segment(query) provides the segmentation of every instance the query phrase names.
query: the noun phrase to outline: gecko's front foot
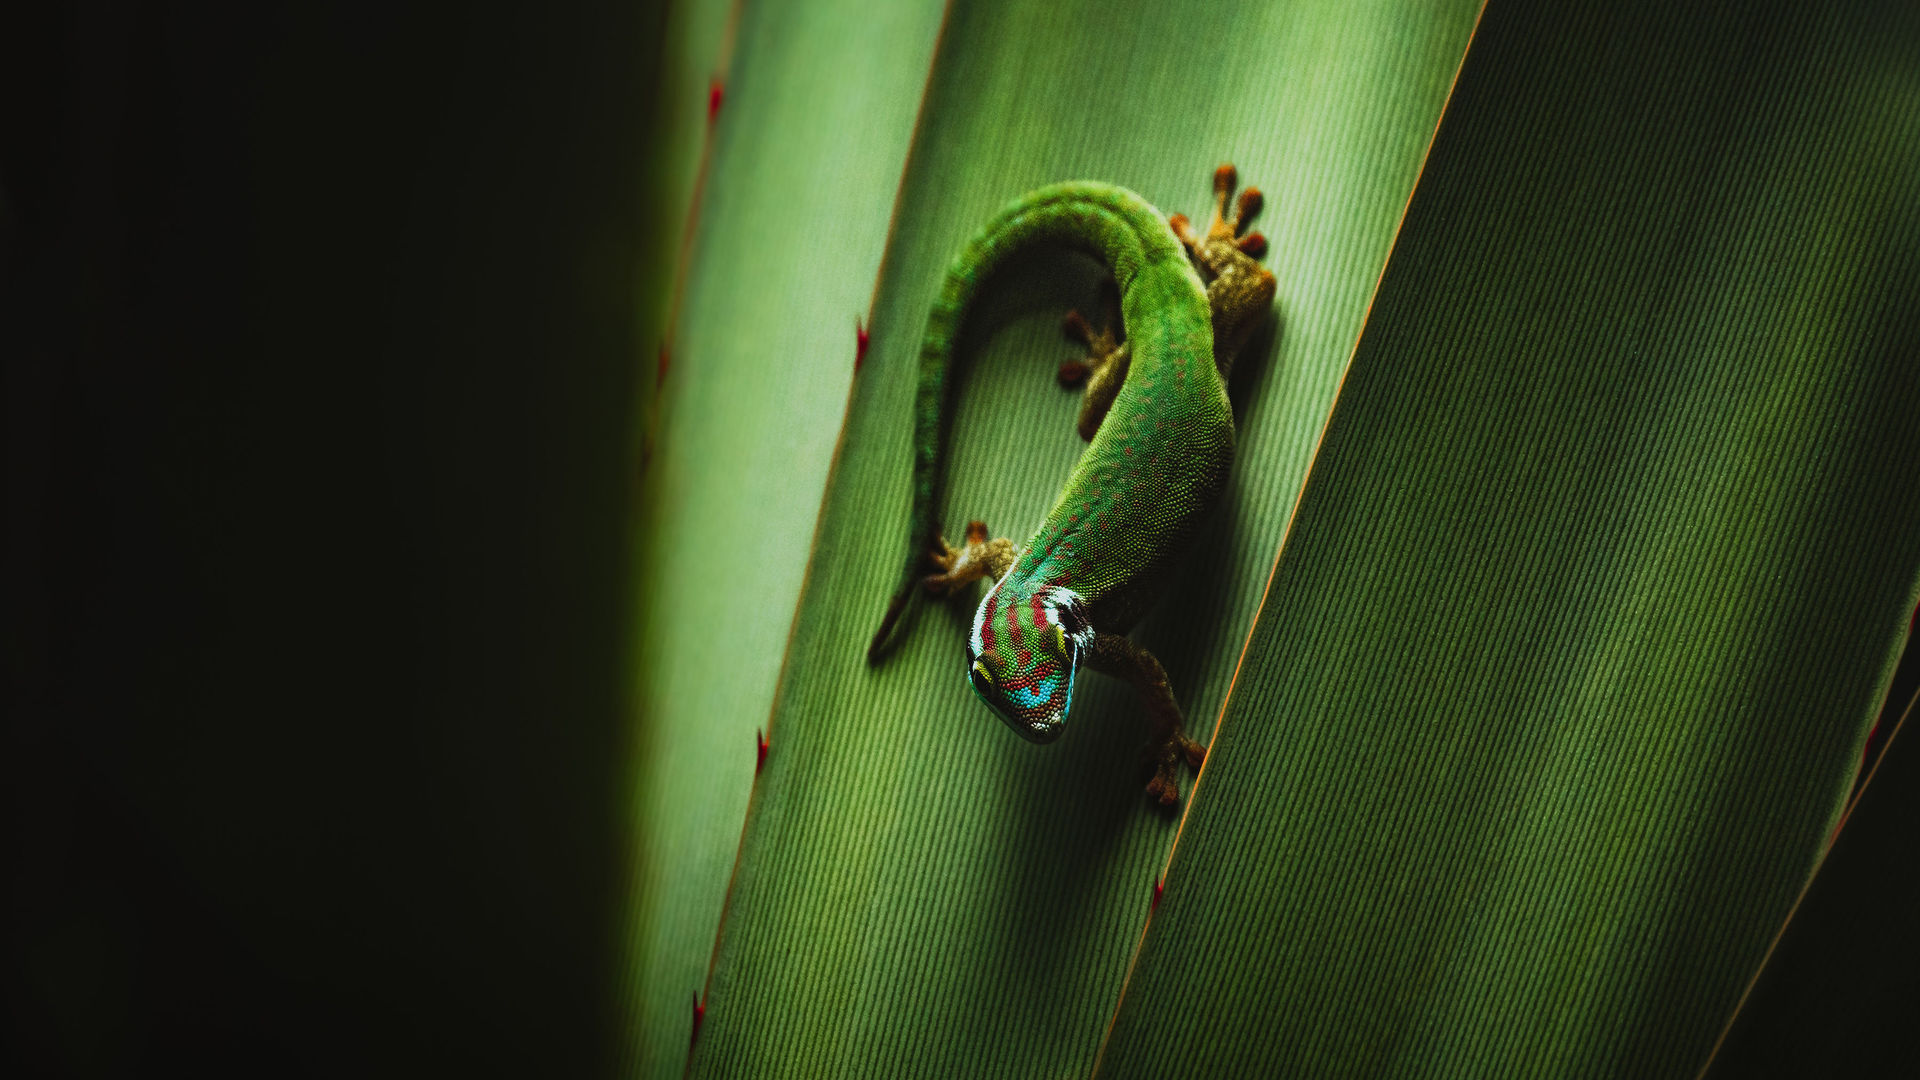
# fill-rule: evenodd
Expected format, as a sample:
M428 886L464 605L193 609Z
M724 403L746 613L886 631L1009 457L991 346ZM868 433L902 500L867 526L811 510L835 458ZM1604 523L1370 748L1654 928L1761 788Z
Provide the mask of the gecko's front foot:
M1181 727L1175 727L1156 745L1149 745L1148 758L1153 770L1146 787L1147 795L1162 806L1173 806L1179 802L1178 767L1182 760L1197 772L1205 761L1206 747L1187 737Z
M1206 747L1185 735L1183 714L1175 701L1164 668L1150 652L1121 635L1099 633L1082 661L1092 669L1130 682L1140 694L1153 727L1145 755L1151 774L1146 787L1147 794L1162 807L1171 807L1179 802L1178 765L1183 760L1197 771L1206 757Z
M965 586L984 576L997 580L1010 568L1014 558L1012 542L1005 538L989 539L984 521L969 522L964 544L956 550L942 538L938 540L939 549L929 553L928 559L940 572L923 577L922 583L929 593L939 596L950 596Z

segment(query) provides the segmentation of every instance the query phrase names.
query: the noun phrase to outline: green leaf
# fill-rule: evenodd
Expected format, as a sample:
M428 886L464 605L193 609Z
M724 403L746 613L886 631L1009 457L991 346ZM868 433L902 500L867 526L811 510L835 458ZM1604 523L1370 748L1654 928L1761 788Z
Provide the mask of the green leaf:
M713 133L693 248L661 392L660 425L641 491L637 654L634 669L638 723L633 802L637 844L631 902L627 1066L640 1077L678 1076L685 1066L694 999L704 984L754 773L756 729L766 726L854 363L855 321L868 306L940 16L938 4L760 5L746 10ZM729 4L687 9L683 51L719 50ZM705 121L709 101L703 58L678 82L681 107Z
M1148 809L1136 760L1146 731L1139 704L1123 686L1084 679L1067 736L1044 750L1019 741L971 697L959 647L970 604L921 609L884 666L868 668L863 649L884 608L906 540L914 356L937 279L962 241L1005 201L1044 182L1086 176L1130 185L1168 211L1205 212L1213 166L1230 160L1269 197L1262 221L1280 283L1279 332L1242 359L1233 384L1242 435L1232 486L1171 599L1136 635L1162 657L1202 738L1223 701L1279 540L1478 9L1467 1L1409 11L1402 4L1294 3L1258 10L1134 0L1122 3L956 4L942 36L874 307L872 350L858 379L774 713L770 757L756 787L693 1067L697 1075L1084 1075L1093 1064L1177 823ZM1093 304L1098 274L1064 255L1012 275L978 313L960 384L945 517L954 532L971 516L1021 540L1037 525L1083 446L1072 428L1076 399L1054 385L1053 367L1075 351L1058 330L1063 309ZM736 644L689 617L686 669L746 686L780 646L756 637L751 670L739 671ZM778 394L738 382L732 398L674 407L675 429ZM738 271L809 263L813 248L759 244ZM733 294L732 321L786 295L756 277ZM779 337L717 322L711 332L767 350L769 366ZM812 266L813 288L867 287L836 266ZM821 344L777 346L795 364L819 364ZM779 181L812 190L824 181L803 169L781 169ZM810 303L806 319L833 324L845 309ZM740 471L704 463L717 484L737 484ZM703 646L718 657L696 668L690 652ZM646 989L678 1003L672 982ZM739 596L731 582L700 583Z
M1485 14L1315 464L1114 1027L1100 1075L1685 1076L1696 1073L1827 843L1905 635L1920 557L1920 26L1861 6L1749 5L1738 17L1663 2L1614 5L1598 13L1494 2Z

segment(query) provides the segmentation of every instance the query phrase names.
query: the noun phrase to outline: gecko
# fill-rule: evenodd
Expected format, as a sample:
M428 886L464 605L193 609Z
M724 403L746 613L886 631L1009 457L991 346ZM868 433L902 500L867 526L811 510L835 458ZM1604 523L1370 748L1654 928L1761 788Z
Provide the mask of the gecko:
M1205 233L1197 236L1185 215L1164 216L1135 191L1101 182L1071 181L1039 188L1006 205L956 256L931 309L922 343L916 403L910 544L902 579L868 648L868 662L878 664L915 592L950 598L983 577L992 583L976 611L966 646L966 676L973 691L1019 735L1034 743L1051 743L1064 732L1076 672L1081 666L1125 680L1139 692L1150 719L1148 796L1164 807L1179 802L1178 763L1199 769L1207 750L1190 737L1161 662L1125 635L1157 598L1227 480L1236 438L1224 381L1235 357L1272 307L1277 280L1258 260L1267 249L1264 236L1247 230L1263 199L1251 186L1234 201L1235 169L1223 164L1213 174L1214 207ZM1095 329L1077 310L1066 315L1066 330L1088 346L1087 358L1062 363L1057 377L1064 386L1085 385L1076 424L1088 445L1040 529L1020 548L973 520L957 549L941 536L936 505L954 338L977 292L995 269L1035 244L1057 244L1100 258L1113 275L1107 302L1121 323Z

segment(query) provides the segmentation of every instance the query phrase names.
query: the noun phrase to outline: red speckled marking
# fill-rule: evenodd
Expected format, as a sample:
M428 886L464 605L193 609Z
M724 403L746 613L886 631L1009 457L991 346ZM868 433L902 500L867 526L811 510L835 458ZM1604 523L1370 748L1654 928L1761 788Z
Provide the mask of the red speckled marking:
M1021 633L1017 621L1018 605L1008 605L1007 618L1010 633L1010 637L1018 663L1023 666L1030 664L1032 660L1031 651L1027 644L1026 636Z

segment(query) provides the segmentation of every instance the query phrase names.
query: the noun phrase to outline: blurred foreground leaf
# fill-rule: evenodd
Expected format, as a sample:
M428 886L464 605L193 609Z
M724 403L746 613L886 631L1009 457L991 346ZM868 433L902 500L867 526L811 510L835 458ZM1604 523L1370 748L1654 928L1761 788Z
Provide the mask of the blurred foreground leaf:
M679 1076L685 1065L694 996L704 982L754 771L755 730L765 726L853 368L855 320L868 305L939 19L940 4L839 4L747 5L717 118L684 292L661 392L660 426L641 489L636 679L639 732L633 774L638 847L629 960L632 1072L645 1077ZM688 11L687 49L714 49L723 3ZM704 81L696 75L697 103L700 116L708 110Z

